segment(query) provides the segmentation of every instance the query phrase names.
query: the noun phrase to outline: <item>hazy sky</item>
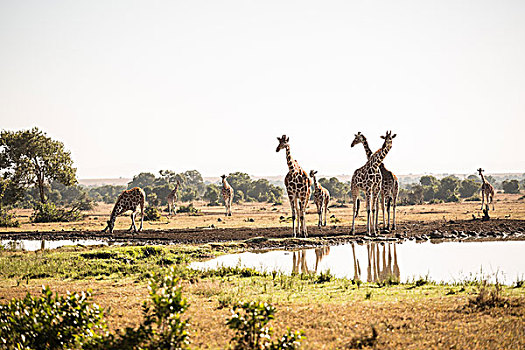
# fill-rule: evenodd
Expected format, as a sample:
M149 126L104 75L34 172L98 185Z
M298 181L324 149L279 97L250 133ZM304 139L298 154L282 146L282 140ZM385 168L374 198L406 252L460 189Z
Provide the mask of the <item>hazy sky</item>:
M350 174L366 162L363 147L349 148L356 131L364 132L374 150L381 146L380 135L391 129L397 136L384 164L397 174L432 172L473 173L480 165L488 172L525 172L524 140L525 122L525 1L303 1L193 1L0 1L0 128L14 130L37 126L71 150L80 178L129 177L144 171L197 169L207 177L240 170L255 175L279 175L287 172L284 152L276 153L277 136L288 134L293 156L305 170L316 169L322 174Z

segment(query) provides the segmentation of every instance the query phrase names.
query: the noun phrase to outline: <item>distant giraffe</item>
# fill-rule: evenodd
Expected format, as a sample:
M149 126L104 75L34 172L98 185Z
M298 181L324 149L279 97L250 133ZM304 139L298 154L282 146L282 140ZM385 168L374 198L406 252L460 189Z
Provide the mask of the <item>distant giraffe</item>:
M383 226L386 230L390 230L390 204L392 203L393 220L392 221L392 229L394 230L396 226L396 210L397 198L399 191L399 183L396 175L385 168L384 163L381 163L379 168L382 176L381 187L381 199L383 218ZM368 159L372 156L372 152L368 144L366 137L359 131L355 136L355 138L351 145L353 148L356 144L362 143ZM387 204L387 210L388 218L385 225L385 201ZM377 220L378 214L376 217L376 226L377 224Z
M327 214L328 206L330 199L330 195L329 191L320 185L317 181L315 175L318 171L312 170L310 172L310 176L313 181L314 190L313 197L314 202L316 205L319 218L318 225L319 229L322 226L326 226ZM324 224L322 219L323 217L323 211L324 213Z
M132 210L131 216L132 224L129 231L134 230L132 231L137 232L135 222L135 218L138 207L140 206L141 214L141 222L139 232L143 229L144 208L145 202L145 194L143 190L139 187L135 187L128 190L123 191L119 196L115 204L111 214L110 218L107 222L107 227L102 231L104 232L109 229L109 233L113 233L114 226L116 218L123 213L129 210Z
M225 214L226 216L230 216L232 215L231 211L231 207L234 196L234 192L233 188L228 184L225 174L221 176L222 180L222 189L221 191L224 202L226 208L226 212Z
M281 138L277 137L279 144L276 150L278 153L281 149L285 149L286 153L286 158L289 171L284 180L291 207L293 227L293 236L296 237L295 219L297 213L297 227L304 237L307 237L307 229L305 216L311 189L311 181L308 175L291 156L290 151L289 139L285 134Z
M476 171L478 171L480 176L481 176L482 182L481 190L482 200L482 204L481 208L483 211L484 201L486 197L487 205L487 211L489 208L489 204L492 203L493 205L493 210L495 210L494 207L493 199L495 192L494 188L485 178L483 174L483 169L480 168Z
M172 210L175 215L176 213L176 207L177 195L177 191L180 185L180 181L178 179L175 186L175 188L168 194L167 198L168 212L171 217L172 212Z
M365 165L355 171L352 177L351 184L351 190L353 202L353 216L351 233L354 233L355 225L355 219L358 213L359 207L359 194L362 189L365 193L365 195L367 206L367 234L376 234L376 222L375 217L377 210L377 199L379 194L382 178L379 168L392 146L392 139L396 137L396 134L393 135L387 131L385 136L380 136L385 140L383 146L371 156Z

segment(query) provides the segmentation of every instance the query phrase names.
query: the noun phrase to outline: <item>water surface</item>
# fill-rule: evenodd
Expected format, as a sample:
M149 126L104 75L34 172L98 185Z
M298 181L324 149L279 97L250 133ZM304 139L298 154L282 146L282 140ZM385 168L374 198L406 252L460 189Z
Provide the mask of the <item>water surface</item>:
M391 278L404 282L424 277L433 281L451 283L477 279L486 279L493 283L497 278L500 283L511 284L525 276L525 241L465 242L446 242L435 244L430 242L418 243L408 241L401 243L384 243L352 244L292 251L273 251L261 253L250 252L221 256L210 261L191 263L191 267L199 269L208 269L223 266L236 266L251 267L261 271L278 271L288 274L293 272L316 273L328 270L337 277L351 278L371 282L376 282Z
M99 240L94 240L86 239L84 240L0 240L0 246L10 249L19 250L34 251L42 249L53 249L64 246L69 245L82 245L86 246L93 245L108 245L107 241Z

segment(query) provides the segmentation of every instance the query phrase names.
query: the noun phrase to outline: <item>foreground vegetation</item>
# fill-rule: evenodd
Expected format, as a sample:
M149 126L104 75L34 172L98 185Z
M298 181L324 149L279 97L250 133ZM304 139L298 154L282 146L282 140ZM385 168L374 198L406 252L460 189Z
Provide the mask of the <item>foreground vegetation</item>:
M275 271L263 273L247 268L222 268L206 271L196 271L188 267L189 262L237 250L235 245L213 245L195 246L135 247L67 247L53 251L35 252L0 251L0 302L4 304L13 298L23 298L27 291L38 296L42 285L49 285L53 291L63 294L67 291L80 292L91 288L93 301L104 308L109 332L120 335L126 327L137 330L147 319L140 306L152 295L148 283L153 276L165 276L167 266L171 269L175 279L179 278L181 290L190 305L184 313L189 321L187 329L190 348L226 348L232 339L242 340L245 333L238 333L236 329L227 330L226 322L233 325L231 309L259 305L258 315L273 315L271 308L265 311L263 304L275 306L274 334L291 334L286 329L303 330L306 336L303 342L304 348L418 348L441 347L474 348L522 348L524 344L525 289L521 281L512 286L487 285L480 281L466 281L451 285L444 285L421 279L408 283L400 283L393 278L379 283L366 283L356 280L335 278L331 273L285 275Z

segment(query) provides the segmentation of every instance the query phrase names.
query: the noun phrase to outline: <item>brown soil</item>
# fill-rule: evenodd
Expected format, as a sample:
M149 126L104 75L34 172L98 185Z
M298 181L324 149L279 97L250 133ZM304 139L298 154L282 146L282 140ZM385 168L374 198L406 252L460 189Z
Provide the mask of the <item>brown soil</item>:
M88 239L96 239L137 244L197 244L217 242L237 242L248 248L266 248L291 247L336 244L345 242L370 240L381 241L389 241L409 239L422 240L432 239L441 240L521 240L525 239L525 220L496 219L488 221L475 220L447 221L424 221L404 222L399 224L395 232L384 232L374 237L366 236L363 232L367 229L362 225L356 225L356 235L350 235L350 228L346 226L339 226L333 225L322 228L308 227L308 239L292 239L292 227L288 227L240 228L207 228L156 230L148 230L135 234L125 231L116 231L112 234L106 232L86 231L6 232L0 233L0 239L69 240Z

